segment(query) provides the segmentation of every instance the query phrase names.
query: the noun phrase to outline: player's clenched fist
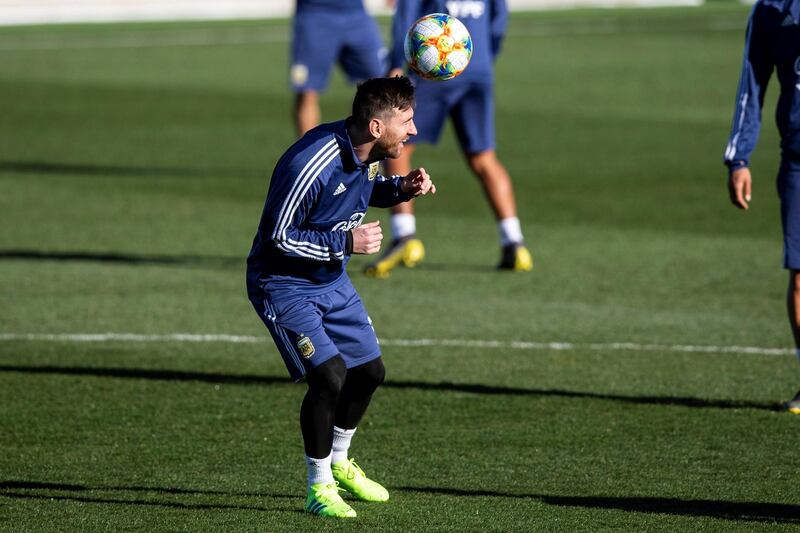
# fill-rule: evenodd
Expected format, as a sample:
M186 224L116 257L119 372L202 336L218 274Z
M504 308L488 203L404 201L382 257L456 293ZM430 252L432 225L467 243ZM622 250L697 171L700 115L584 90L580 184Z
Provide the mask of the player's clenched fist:
M383 237L381 229L379 225L379 221L375 221L358 226L351 231L353 240L353 245L352 252L356 254L372 254L377 253L380 249L381 242Z
M400 184L401 190L416 197L422 195L429 193L436 194L436 188L424 168L419 168L411 171L408 175L404 176Z

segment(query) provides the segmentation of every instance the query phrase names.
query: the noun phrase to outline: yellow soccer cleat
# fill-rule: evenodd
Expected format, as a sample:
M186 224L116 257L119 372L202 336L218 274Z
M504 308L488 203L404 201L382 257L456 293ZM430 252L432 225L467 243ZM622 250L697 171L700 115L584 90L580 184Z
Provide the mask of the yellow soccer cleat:
M785 403L784 406L785 410L792 414L796 414L800 415L800 392L799 390L793 399Z
M424 259L425 251L423 244L419 239L413 238L395 240L392 245L380 259L365 268L364 273L366 276L376 278L385 278L389 277L391 270L399 266L403 266L409 268L413 268Z
M518 272L525 272L533 270L533 259L528 249L522 243L513 243L503 247L502 251L501 260L497 267L499 270L508 270Z
M331 483L320 483L314 484L309 487L304 511L320 516L339 518L353 518L357 516L355 510L344 501L339 494L339 489L336 482Z
M332 465L332 473L339 486L351 494L356 498L363 501L374 502L386 502L389 498L389 494L387 490L377 482L369 479L352 458Z

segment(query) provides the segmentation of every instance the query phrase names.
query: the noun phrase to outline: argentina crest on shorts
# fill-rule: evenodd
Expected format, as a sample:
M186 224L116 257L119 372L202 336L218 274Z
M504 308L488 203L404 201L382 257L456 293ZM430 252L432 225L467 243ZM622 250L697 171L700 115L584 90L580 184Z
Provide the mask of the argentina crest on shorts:
M315 348L310 338L302 333L297 337L296 345L299 352L302 357L308 359L312 357L315 352Z

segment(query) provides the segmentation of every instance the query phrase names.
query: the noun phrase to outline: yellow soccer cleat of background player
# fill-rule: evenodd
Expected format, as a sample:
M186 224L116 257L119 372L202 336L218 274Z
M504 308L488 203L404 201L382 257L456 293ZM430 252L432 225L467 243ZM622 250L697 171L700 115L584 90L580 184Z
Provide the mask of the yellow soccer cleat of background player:
M517 272L524 272L531 271L533 267L533 259L528 249L522 243L514 243L503 247L502 252L501 260L497 268L501 270L509 270Z
M403 266L409 268L413 268L424 259L425 253L424 245L419 239L411 238L409 239L402 239L395 242L380 259L366 267L364 272L366 276L376 278L387 278L390 274L391 270L398 266Z

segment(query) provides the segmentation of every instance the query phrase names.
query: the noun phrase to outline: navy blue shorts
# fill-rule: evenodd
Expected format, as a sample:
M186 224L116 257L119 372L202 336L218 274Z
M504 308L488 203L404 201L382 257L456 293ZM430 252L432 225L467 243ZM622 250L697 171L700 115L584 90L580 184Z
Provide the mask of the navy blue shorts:
M327 292L316 295L297 295L281 291L278 295L262 292L258 295L252 291L250 296L251 302L272 336L290 374L295 381L299 380L310 370L339 354L343 359L347 368L354 368L381 356L378 341L365 307L346 274L342 283L338 283Z
M781 205L781 216L784 240L784 267L788 269L800 270L800 155L790 155L784 154L777 180L777 187Z
M452 83L448 81L442 82L416 80L416 103L414 121L419 134L409 142L425 142L434 144L438 141L448 116L452 118L453 124L461 149L467 154L473 154L495 148L494 101L493 83L480 82Z
M383 44L379 28L374 19L366 13L327 13L321 14L304 12L296 15L294 19L290 69L290 81L293 91L298 92L306 90L322 91L327 87L331 70L334 64L339 63L350 80L355 82L386 75L386 49Z

